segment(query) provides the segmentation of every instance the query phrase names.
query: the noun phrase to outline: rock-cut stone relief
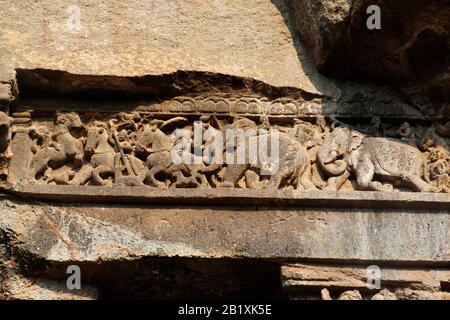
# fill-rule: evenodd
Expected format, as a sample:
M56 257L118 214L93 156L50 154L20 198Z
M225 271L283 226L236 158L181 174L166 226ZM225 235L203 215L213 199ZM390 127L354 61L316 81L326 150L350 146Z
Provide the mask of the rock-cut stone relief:
M95 113L58 112L51 118L33 118L29 124L10 127L11 119L6 115L2 115L0 126L2 157L9 157L9 138L19 132L28 136L30 154L26 184L93 186L145 186L159 188L236 188L263 189L402 191L433 192L450 192L450 182L449 125L436 124L430 127L420 125L385 123L376 118L369 124L346 124L334 119L320 117L304 120L298 118L274 119L267 116L249 117L213 114L200 116L190 115L158 116L147 112ZM263 139L276 140L276 144L269 143L269 153L277 155L266 161L251 156L261 147L257 143ZM250 133L242 136L229 134L229 132ZM243 162L236 161L240 156L239 152L244 152ZM267 167L272 167L272 171L267 174ZM256 145L257 149L252 150L251 145ZM20 153L12 157L21 157Z
M13 119L8 116L5 112L0 112L0 175L2 179L6 178L8 171L8 164L11 157L12 153L10 149L11 131L11 127Z

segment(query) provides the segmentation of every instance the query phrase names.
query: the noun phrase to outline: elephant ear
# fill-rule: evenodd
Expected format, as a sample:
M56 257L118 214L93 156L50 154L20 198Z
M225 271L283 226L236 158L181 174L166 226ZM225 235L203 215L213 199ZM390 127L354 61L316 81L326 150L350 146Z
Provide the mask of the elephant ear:
M348 152L350 152L359 148L362 144L363 138L365 137L361 134L356 132L353 132L351 138L350 144L349 145Z

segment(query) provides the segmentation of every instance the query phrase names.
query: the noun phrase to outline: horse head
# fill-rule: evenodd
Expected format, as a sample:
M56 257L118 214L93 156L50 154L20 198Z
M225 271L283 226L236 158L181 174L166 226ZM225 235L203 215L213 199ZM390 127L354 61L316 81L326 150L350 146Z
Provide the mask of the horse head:
M108 134L107 129L101 126L93 126L88 129L86 142L84 150L86 155L89 157L93 155L102 139L108 139Z

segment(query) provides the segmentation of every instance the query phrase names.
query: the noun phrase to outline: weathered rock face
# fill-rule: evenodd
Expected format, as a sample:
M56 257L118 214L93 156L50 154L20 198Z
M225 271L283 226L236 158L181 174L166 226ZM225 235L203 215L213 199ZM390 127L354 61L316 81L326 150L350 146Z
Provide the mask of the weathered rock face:
M366 299L376 295L379 291L366 289L366 267L373 261L382 268L382 288L388 288L400 298L417 297L417 291L430 293L429 297L444 297L448 286L448 269L440 268L420 267L425 261L427 265L446 263L449 254L448 211L424 211L360 209L334 209L266 207L192 206L103 204L55 202L37 203L4 196L1 201L0 240L2 280L0 289L2 299L74 299L128 297L133 298L182 298L187 296L199 298L242 297L263 297L320 298L321 288L329 288L333 300L346 291L359 290ZM82 290L68 290L66 269L70 264L81 267ZM285 265L287 261L302 261L306 256L335 263ZM350 266L346 263L336 261L336 257L348 261L359 261L363 266ZM418 267L387 267L393 263L400 265L405 261ZM413 291L395 291L408 286Z
M448 76L450 45L450 7L448 1L434 1L418 0L405 2L393 1L342 0L338 1L318 0L287 0L290 6L296 22L296 26L302 39L312 47L317 65L324 72L330 74L386 80L427 79L444 74ZM372 5L377 5L381 10L381 30L370 30L366 24L370 14L367 14L367 8Z
M450 184L449 5L444 1L414 1L408 2L351 0L163 1L102 1L74 6L70 1L0 1L0 185L0 299L186 298L275 298L341 300L449 299L450 225ZM260 160L249 163L210 163L209 155L239 156L238 150L248 142L278 134L280 154L275 162L280 170L270 175L264 174L268 163ZM234 144L214 146L225 131L243 129L258 132ZM365 9L374 3L381 7L382 30L367 30ZM381 289L368 289L366 267L373 264L381 269ZM81 289L69 290L67 268L74 265L81 269ZM173 163L172 151L200 162ZM196 125L216 139L200 137L200 145L196 144ZM182 153L178 153L179 140L186 142ZM318 72L348 79L352 81L326 77Z
M307 264L285 265L281 270L282 276L282 284L289 296L294 299L301 299L307 297L311 299L334 300L434 300L448 300L450 296L447 290L449 273L449 269L429 269L424 267L420 269L408 267L388 267L378 270L381 276L377 285L375 281L368 284L367 267L356 266ZM320 286L325 289L319 290ZM371 266L377 268L376 264Z
M171 73L181 70L204 71L256 79L278 86L302 87L307 91L316 92L320 90L308 75L317 72L298 58L295 42L282 15L289 11L283 1L258 0L251 2L227 1L176 0L169 3L161 0L141 1L102 0L93 5L86 3L75 4L65 0L26 1L16 2L1 0L2 16L0 21L2 52L0 63L17 68L39 68L63 70L78 74L98 74L131 76L153 74L158 75Z
M332 70L332 66L339 64L347 59L346 38L346 31L348 24L351 8L352 1L344 0L337 1L329 0L324 1L320 0L288 0L287 3L292 8L291 13L295 20L296 29L302 40L312 48L314 58L316 63L321 70L328 71ZM347 68L346 63L342 67Z

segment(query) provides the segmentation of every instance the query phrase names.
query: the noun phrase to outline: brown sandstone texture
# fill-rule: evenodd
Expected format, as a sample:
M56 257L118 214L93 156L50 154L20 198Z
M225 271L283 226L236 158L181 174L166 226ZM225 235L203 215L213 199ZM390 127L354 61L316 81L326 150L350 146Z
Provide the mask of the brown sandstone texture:
M213 298L265 298L347 300L449 299L450 225L450 103L449 58L450 6L448 1L272 0L83 1L75 6L72 0L20 1L0 0L0 298L4 299ZM282 131L282 171L268 180L261 177L261 166L226 166L168 167L167 151L174 146L169 138L175 129L193 130L191 121L199 119L204 127L219 131L229 128L275 128ZM382 30L366 29L366 7L375 4L382 9ZM368 289L366 268L372 264L382 268L381 289ZM70 264L81 267L82 289L70 290L66 284ZM73 25L75 12L80 12L79 25Z

